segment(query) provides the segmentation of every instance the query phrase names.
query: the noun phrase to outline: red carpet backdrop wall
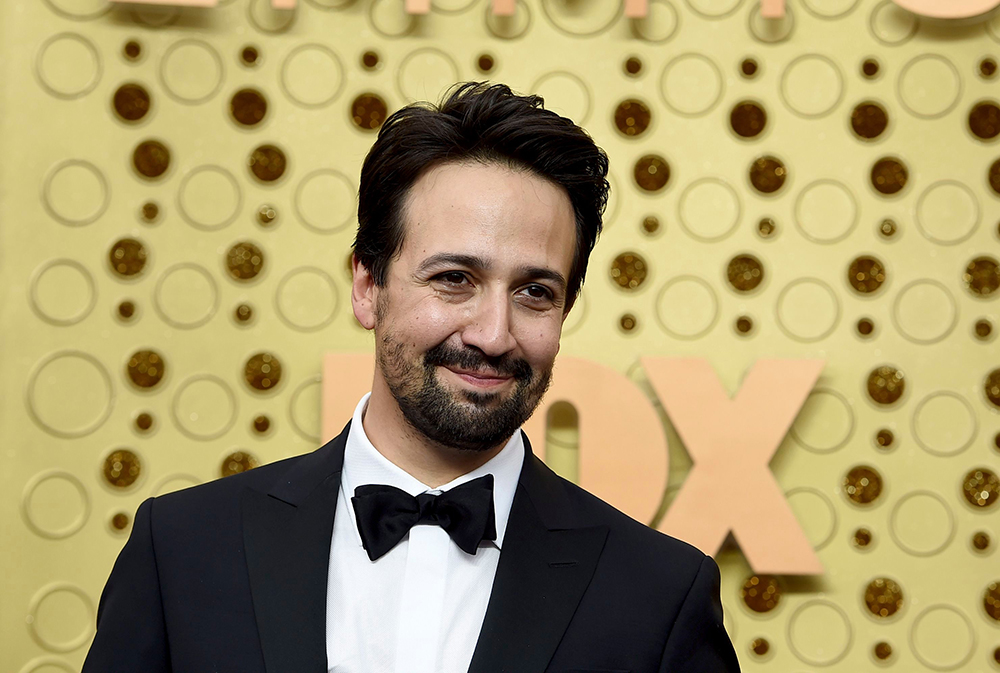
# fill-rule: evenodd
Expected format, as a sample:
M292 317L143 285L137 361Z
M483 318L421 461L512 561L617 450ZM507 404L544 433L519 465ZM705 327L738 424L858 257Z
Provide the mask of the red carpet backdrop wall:
M489 78L544 97L547 106L584 125L611 158L612 195L581 299L567 320L552 393L526 429L551 466L645 522L696 543L720 563L726 622L745 671L1000 671L1000 310L1000 17L987 0L958 20L928 16L946 5L959 14L967 4L876 0L547 0L302 0L277 9L267 0L224 0L207 7L118 4L103 0L4 0L0 5L0 456L0 670L21 673L78 671L91 640L99 594L142 500L314 449L340 427L370 379L372 337L355 323L350 307L348 253L354 236L359 167L384 117L412 100L435 100L455 81Z

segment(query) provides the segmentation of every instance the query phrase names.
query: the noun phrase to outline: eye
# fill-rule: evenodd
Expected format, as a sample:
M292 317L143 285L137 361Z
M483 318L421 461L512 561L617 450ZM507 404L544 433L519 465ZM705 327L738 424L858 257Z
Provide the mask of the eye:
M534 284L526 287L525 290L532 299L541 300L549 300L553 298L553 292L548 288L542 285Z
M461 285L466 279L465 273L453 271L443 273L436 276L436 279L443 281L448 284L455 285Z

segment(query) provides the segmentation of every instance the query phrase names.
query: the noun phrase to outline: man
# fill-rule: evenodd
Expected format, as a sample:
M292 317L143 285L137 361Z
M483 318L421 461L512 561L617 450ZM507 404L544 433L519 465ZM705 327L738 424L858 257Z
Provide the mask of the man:
M84 672L386 673L594 671L725 673L738 670L736 656L722 625L718 567L700 551L640 524L551 472L535 455L519 427L535 410L548 386L563 324L581 286L607 198L607 158L584 131L568 120L542 109L540 98L515 96L506 86L469 83L457 87L438 109L410 105L387 119L362 168L351 302L358 322L375 333L376 371L372 385L341 434L316 451L219 481L143 502L101 598L96 636Z

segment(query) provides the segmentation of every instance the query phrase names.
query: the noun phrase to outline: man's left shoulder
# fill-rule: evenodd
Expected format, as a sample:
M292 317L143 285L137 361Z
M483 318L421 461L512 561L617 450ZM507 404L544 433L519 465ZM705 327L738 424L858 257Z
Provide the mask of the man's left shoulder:
M634 558L638 563L656 565L668 562L674 568L688 568L696 574L706 556L702 551L688 543L663 533L631 517L585 489L553 473L568 503L574 509L574 516L579 526L606 526L609 530L606 546L614 555Z

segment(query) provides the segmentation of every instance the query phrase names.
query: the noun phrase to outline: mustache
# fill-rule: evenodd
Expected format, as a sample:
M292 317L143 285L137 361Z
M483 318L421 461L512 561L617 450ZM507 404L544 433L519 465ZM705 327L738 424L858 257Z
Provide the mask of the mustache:
M519 381L526 381L531 379L533 371L529 363L522 358L516 358L508 354L492 357L475 348L456 349L442 343L426 351L424 358L425 367L440 366L450 366L473 371L487 371L503 376L510 376Z

